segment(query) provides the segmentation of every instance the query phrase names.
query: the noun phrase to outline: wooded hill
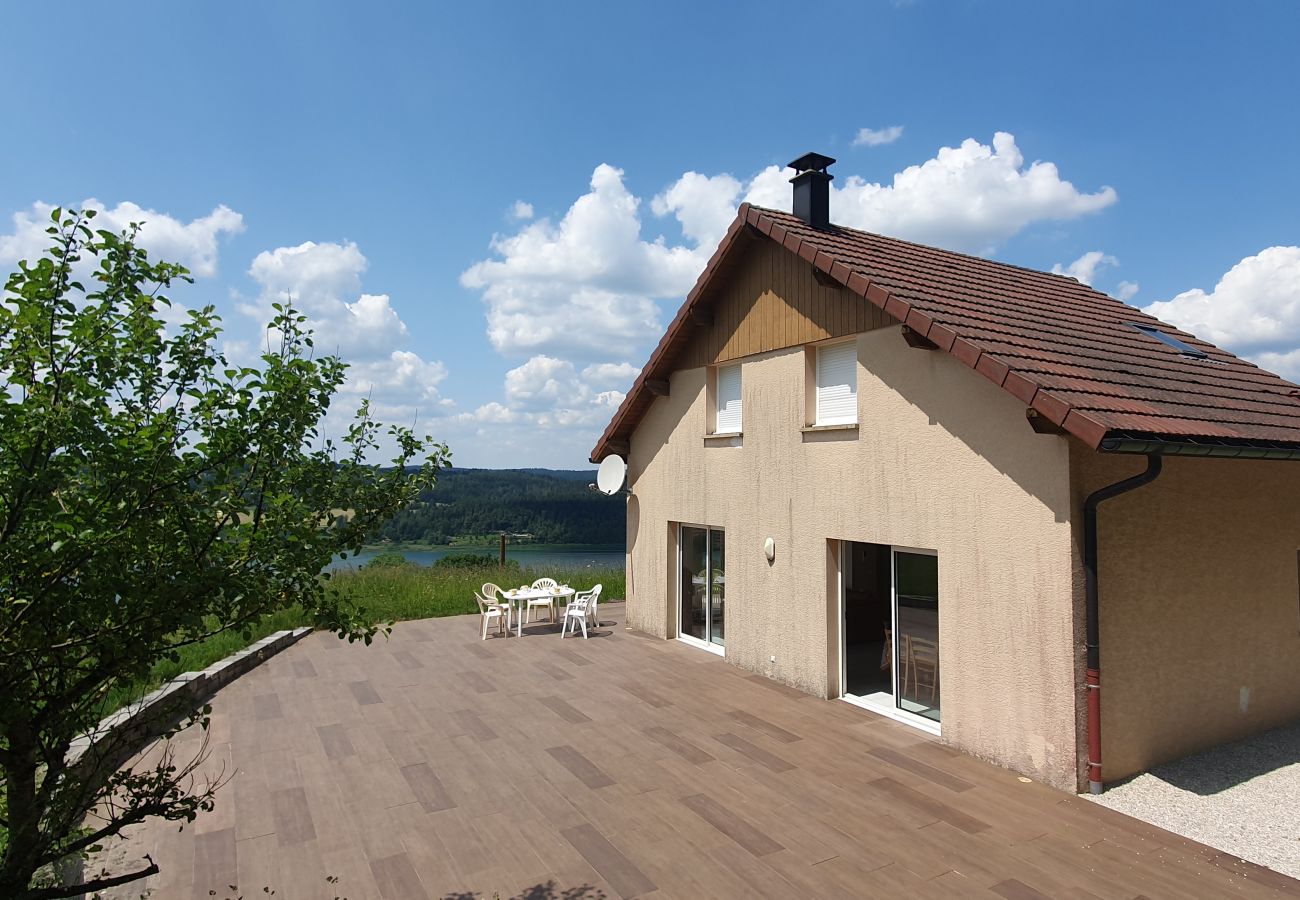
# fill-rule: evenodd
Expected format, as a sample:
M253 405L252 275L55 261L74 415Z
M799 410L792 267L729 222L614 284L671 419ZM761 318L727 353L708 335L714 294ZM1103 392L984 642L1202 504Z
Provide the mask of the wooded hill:
M607 496L587 489L595 480L595 470L495 470L454 468L440 471L436 488L421 495L416 502L393 518L373 539L439 545L469 536L495 535L502 531L530 537L511 539L551 544L599 544L621 546L625 543L626 504L623 495Z

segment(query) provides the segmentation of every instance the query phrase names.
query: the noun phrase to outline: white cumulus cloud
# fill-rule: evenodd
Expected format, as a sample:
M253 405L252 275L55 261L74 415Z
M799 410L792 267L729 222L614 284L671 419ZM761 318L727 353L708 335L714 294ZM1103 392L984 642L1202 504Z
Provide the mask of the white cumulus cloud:
M1112 187L1103 187L1092 193L1081 192L1062 176L1053 162L1035 161L1027 166L1012 134L998 131L989 145L968 137L957 147L942 147L933 158L895 174L890 185L869 182L854 174L844 177L841 187L831 184L830 215L835 223L945 248L978 253L991 253L999 244L1035 222L1070 220L1105 209L1119 198ZM794 171L771 165L751 181L746 198L755 204L787 210L792 207L789 180Z
M291 300L311 318L318 345L331 352L336 349L347 359L372 359L384 356L407 338L407 330L387 295L361 293L361 276L368 264L356 244L318 243L309 241L299 245L261 252L253 261L249 273L262 289L255 303L241 306L249 314L264 320L270 316L270 303Z
M493 401L478 407L474 412L462 414L459 418L463 421L470 422L493 424L505 424L519 421L520 415L499 402Z
M629 387L640 372L640 368L624 361L623 363L603 363L588 365L582 372L582 378L587 384L597 387Z
M1300 379L1300 246L1274 246L1241 260L1225 273L1210 292L1197 288L1185 291L1168 300L1150 304L1145 311L1234 352L1292 380Z
M1067 266L1058 263L1054 264L1051 271L1055 274L1073 278L1083 284L1091 286L1094 282L1097 273L1103 268L1109 266L1118 266L1118 260L1113 256L1106 254L1101 251L1088 251Z
M895 142L902 136L904 129L902 125L894 125L880 129L860 128L852 143L854 147L863 146L871 147L885 145Z
M534 208L531 204L521 200L517 200L512 206L509 212L509 218L518 221L525 221L534 218Z
M1126 302L1136 295L1140 289L1140 285L1136 282L1124 280L1118 283L1116 291L1116 296L1122 301Z
M895 174L890 184L871 183L856 175L842 175L831 184L830 209L832 222L955 250L986 253L1020 231L1038 222L1068 220L1102 210L1117 201L1116 191L1105 186L1092 193L1081 192L1063 178L1054 162L1035 161L1027 167L1013 135L999 131L989 146L968 138L957 148L942 147L933 158ZM741 199L762 206L789 211L792 205L791 168L770 165L744 182L729 174L707 176L689 171L653 200L652 209L657 215L674 214L689 239L710 250L721 238Z
M624 397L624 393L607 387L617 379L634 377L637 370L629 364L599 364L586 367L580 373L571 361L539 354L507 372L504 381L504 403L495 401L484 404L473 412L456 415L453 420L462 424L518 424L521 428L550 430L579 426L586 429L602 426ZM579 442L588 439L585 432L579 438Z
M350 367L341 393L355 400L367 395L380 421L407 425L446 403L439 398L438 385L448 376L443 362L426 360L404 346L410 335L388 295L364 293L361 279L368 262L355 243L307 242L291 247L282 247L257 254L248 272L261 289L256 297L239 302L239 309L260 324L271 319L271 304L290 301L307 316L318 348L327 353L337 353Z
M586 399L589 390L578 379L574 366L571 362L538 354L522 365L509 371L505 379L506 398L512 406L528 408L551 408L557 405L572 405Z
M744 187L739 180L728 174L706 176L692 171L684 174L666 190L653 198L651 208L655 216L675 215L684 234L698 245L715 245L736 215L737 199Z
M711 248L701 256L696 248L669 245L663 240L644 240L641 235L640 200L625 189L622 170L602 164L593 171L589 192L576 200L558 224L542 218L512 235L496 236L492 242L494 257L474 264L461 275L462 285L481 292L487 308L488 335L494 347L505 354L562 353L592 359L613 355L628 356L659 333L658 299L679 297L691 286Z
M206 215L187 221L125 200L110 208L92 197L68 208L95 210L97 214L91 224L94 229L121 232L134 223L140 224L139 242L149 252L151 259L178 263L187 267L197 277L212 277L217 273L220 237L240 233L244 228L242 215L224 205L219 205ZM54 205L37 201L29 209L13 213L13 231L0 235L0 264L11 265L23 259L34 260L51 246L51 237L45 233Z

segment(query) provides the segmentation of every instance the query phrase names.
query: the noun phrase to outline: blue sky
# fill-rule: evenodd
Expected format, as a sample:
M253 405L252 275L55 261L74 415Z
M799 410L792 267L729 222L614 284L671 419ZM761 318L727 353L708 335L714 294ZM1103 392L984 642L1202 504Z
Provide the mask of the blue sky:
M579 467L742 199L788 204L782 164L810 149L837 157L833 220L1048 270L1056 266L1294 379L1300 378L1300 59L1294 51L1300 13L1297 4L1014 3L914 1L842 4L463 4L221 3L54 7L11 2L0 11L8 58L0 93L8 124L0 152L0 268L40 249L40 205L99 202L109 223L144 218L150 248L194 267L198 283L176 295L187 306L214 302L226 318L231 356L251 355L268 302L287 292L298 298L330 345L355 364L347 401L368 392L386 418L417 425L451 444L457 465Z

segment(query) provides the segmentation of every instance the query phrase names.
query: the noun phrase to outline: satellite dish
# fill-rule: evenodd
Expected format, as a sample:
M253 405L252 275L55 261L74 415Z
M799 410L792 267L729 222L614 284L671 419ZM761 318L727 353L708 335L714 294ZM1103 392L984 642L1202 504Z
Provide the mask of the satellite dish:
M599 467L597 475L597 489L608 496L616 493L622 488L626 473L626 463L619 455L611 455L603 460Z

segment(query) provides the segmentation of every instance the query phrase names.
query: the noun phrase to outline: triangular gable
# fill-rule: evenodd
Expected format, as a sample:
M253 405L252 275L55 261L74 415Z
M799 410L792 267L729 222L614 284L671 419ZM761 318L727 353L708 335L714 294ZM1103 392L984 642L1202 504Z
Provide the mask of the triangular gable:
M695 368L871 330L896 322L876 307L864 303L843 286L825 279L819 281L810 267L772 242L751 242L736 251L738 258L730 276L712 292L711 296L697 305L698 319L712 324L697 329L674 361L672 370Z

